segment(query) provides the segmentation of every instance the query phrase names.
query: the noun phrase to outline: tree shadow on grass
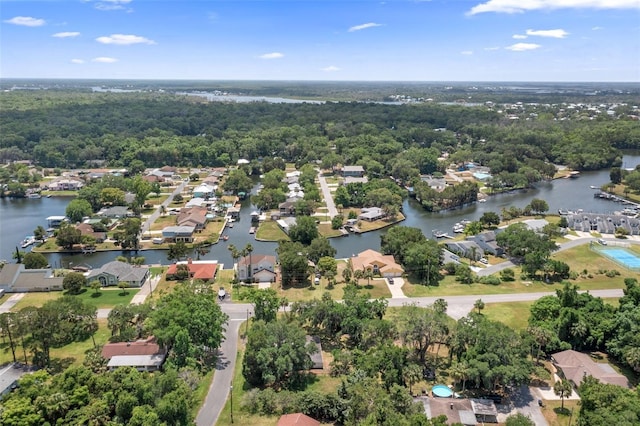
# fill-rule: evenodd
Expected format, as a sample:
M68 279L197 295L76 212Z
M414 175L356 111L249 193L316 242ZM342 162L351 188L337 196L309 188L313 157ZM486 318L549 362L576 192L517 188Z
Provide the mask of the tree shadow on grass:
M92 293L90 297L93 298L98 298L102 296L102 292L95 292L93 293Z
M571 413L571 411L567 408L557 407L552 410L558 415L569 416Z

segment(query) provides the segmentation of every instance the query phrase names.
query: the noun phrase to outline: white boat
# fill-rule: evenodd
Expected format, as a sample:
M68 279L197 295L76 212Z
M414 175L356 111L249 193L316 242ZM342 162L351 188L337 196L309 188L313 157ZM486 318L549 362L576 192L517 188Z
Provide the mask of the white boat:
M31 193L27 195L27 198L32 199L38 199L42 198L41 194L37 193Z
M21 246L22 248L26 248L35 243L36 241L35 237L33 236L28 236L22 241Z

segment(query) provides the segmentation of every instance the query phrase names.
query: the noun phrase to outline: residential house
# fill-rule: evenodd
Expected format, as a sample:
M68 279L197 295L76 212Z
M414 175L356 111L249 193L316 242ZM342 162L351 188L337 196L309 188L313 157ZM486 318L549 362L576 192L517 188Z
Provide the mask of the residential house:
M53 270L49 268L39 269L26 269L24 264L5 264L0 271L0 290L10 293L39 292L57 290L64 290L62 285L63 278L54 276Z
M111 206L113 207L108 207L102 208L99 212L98 210L97 216L109 218L114 219L118 219L125 218L133 216L133 212L126 206Z
M46 218L47 224L49 228L55 228L60 227L63 223L68 221L68 220L66 216L50 216Z
M277 426L319 426L321 423L313 418L302 413L293 413L291 414L285 414L280 417L278 421Z
M404 272L403 267L396 262L392 255L384 255L372 249L368 249L349 259L350 264L353 271L359 270L366 271L372 271L374 275L379 275L385 278L396 277L400 277Z
M291 190L286 194L288 200L297 200L295 201L302 200L304 197L304 192L301 190Z
M103 243L107 237L106 232L95 232L93 226L88 223L80 223L75 226L76 229L80 230L82 236L89 236L94 238L97 243Z
M476 261L480 260L484 255L485 253L481 246L474 240L465 240L461 241L445 241L444 243L446 248L450 251L461 257L471 259L472 257Z
M124 262L116 261L111 261L99 268L91 270L87 276L88 283L97 280L103 287L110 286L116 286L121 282L126 282L129 287L142 287L149 277L150 273L148 266L134 266Z
M185 204L185 208L200 207L201 207L206 204L206 200L203 198L197 197L193 197Z
M322 354L322 350L321 339L317 336L313 336L307 335L306 338L307 345L311 343L315 345L317 349L314 353L310 355L312 362L311 370L324 370L324 363Z
M296 224L296 218L293 216L288 216L277 220L276 222L281 229L287 234L289 233L290 228Z
M177 174L177 168L173 167L165 166L159 169L157 168L148 173L148 175L157 176L162 178L166 180L167 179L173 179Z
M85 186L83 182L79 180L63 178L64 179L58 179L48 184L48 189L52 191L57 191L78 190Z
M378 207L370 207L368 208L362 208L359 216L358 214L358 219L360 220L373 221L381 219L387 216L382 209Z
M142 175L142 179L150 183L164 183L165 181L166 180L164 176L148 175L144 175L143 177Z
M296 170L297 171L288 172L285 174L285 178L298 178L301 176L301 172Z
M576 387L581 384L585 377L591 376L603 383L629 388L630 386L626 377L616 372L609 363L597 363L587 354L571 350L566 350L552 354L551 359L554 365L566 379L572 382Z
M201 184L194 188L193 191L193 197L204 198L206 199L214 196L217 189L217 186L213 185L210 185L206 183L201 183Z
M176 222L177 226L182 227L193 227L195 232L201 232L206 226L208 222L208 211L206 207L192 207L188 208L182 208L179 213L177 217Z
M183 242L188 243L193 242L194 239L193 234L195 230L195 226L167 226L162 231L162 237L168 242Z
M183 261L172 264L167 270L166 275L167 280L173 280L177 279L178 265L186 265L188 270L190 279L196 279L207 282L212 282L215 278L218 266L218 262L209 260L195 261L188 259L187 262Z
M218 186L220 178L219 177L212 174L202 179L201 183L216 187Z
M365 175L365 171L363 167L364 166L356 165L352 165L350 166L343 166L342 169L342 176L345 177L351 176L352 177L362 177Z
M504 253L504 249L497 244L496 237L496 231L485 231L481 233L472 237L468 237L468 240L474 241L485 252L491 254L495 256L502 256Z
M295 216L295 207L298 200L292 199L279 204L278 208L279 208L280 217L281 216Z
M446 188L447 184L446 179L443 177L436 178L432 176L428 175L423 175L420 179L428 185L432 189L438 192L442 192Z
M133 367L140 371L155 371L160 370L167 356L167 350L159 345L153 336L146 339L129 342L108 343L103 346L102 353L102 357L108 361L107 366L111 371L119 367Z
M253 280L255 282L274 282L276 278L275 266L276 262L275 256L255 253L240 258L237 263L236 268L239 281Z
M241 209L239 205L236 208L235 206L227 208L227 213L226 213L228 217L235 219L239 218Z

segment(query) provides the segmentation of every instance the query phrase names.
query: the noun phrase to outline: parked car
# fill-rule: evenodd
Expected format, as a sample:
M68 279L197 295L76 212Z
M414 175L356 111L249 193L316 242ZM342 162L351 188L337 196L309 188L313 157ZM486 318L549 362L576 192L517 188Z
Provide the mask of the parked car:
M607 245L607 241L601 238L600 238L596 241L600 244L605 246Z
M392 278L388 278L388 283L391 285L395 284L394 283L394 279Z

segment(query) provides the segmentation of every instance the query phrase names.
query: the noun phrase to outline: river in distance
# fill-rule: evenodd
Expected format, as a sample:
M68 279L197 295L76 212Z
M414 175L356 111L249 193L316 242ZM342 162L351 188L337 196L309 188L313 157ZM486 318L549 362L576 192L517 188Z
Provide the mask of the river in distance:
M406 219L400 225L418 228L430 239L435 229L452 234L454 224L463 220L476 220L485 212L495 212L499 214L503 208L514 206L522 208L535 198L544 200L549 204L549 213L555 213L560 209L576 210L582 208L585 212L612 213L623 208L620 204L593 197L596 190L592 186L598 187L609 182L609 170L583 172L580 177L573 179L559 179L549 182L542 182L527 191L516 191L489 197L487 201L439 213L431 213L423 210L414 199L404 200L403 209ZM50 216L63 215L70 198L59 197L36 199L0 199L0 259L11 261L16 249L25 237L32 234L37 225L47 227L46 218ZM241 219L224 232L231 238L210 247L210 252L200 258L216 260L230 268L232 260L228 248L230 244L241 250L248 244L252 245L256 254L275 254L276 243L256 241L253 234L249 234L250 213L255 209L247 198L242 204ZM146 250L137 252L117 250L86 255L78 254L46 254L52 267L63 267L83 265L97 268L118 256L143 256L147 264L169 264L166 250ZM331 239L331 244L337 249L337 258L346 258L370 248L380 250L380 237L387 231L383 229L358 235ZM625 155L623 165L626 169L640 164L640 155Z

